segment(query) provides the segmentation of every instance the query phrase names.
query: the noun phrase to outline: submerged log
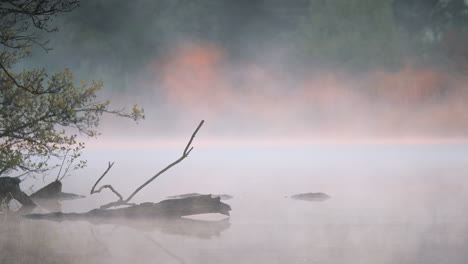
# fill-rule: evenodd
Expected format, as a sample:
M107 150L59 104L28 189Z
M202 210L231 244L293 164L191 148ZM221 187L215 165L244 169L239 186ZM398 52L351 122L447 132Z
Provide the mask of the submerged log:
M213 198L209 195L202 195L204 196L190 197L182 199L177 199L165 200L158 203L144 203L123 208L111 209L95 209L85 213L60 213L62 212L43 214L31 214L23 216L30 219L42 219L59 221L68 220L79 220L93 218L102 218L100 219L113 218L138 219L146 218L150 219L155 218L178 218L190 215L210 213L219 213L228 216L231 209L229 205L221 202L219 197L217 198Z
M169 196L166 198L173 199L180 199L190 197L194 197L206 195L206 194L192 193L188 193L186 194L185 194ZM222 200L228 200L234 198L233 196L226 194L207 194L207 195L211 195L211 197L215 198L219 197Z
M290 198L298 200L309 201L323 201L328 199L331 198L330 196L324 193L320 193L320 192L318 193L305 193L297 194L290 196Z

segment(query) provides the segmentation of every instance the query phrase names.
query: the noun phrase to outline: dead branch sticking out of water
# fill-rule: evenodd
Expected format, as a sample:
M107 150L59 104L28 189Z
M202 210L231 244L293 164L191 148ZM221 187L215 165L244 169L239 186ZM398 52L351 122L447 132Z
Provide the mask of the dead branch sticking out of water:
M136 205L131 203L130 204L130 200L140 191L146 186L162 174L186 158L187 158L190 153L193 149L191 145L193 140L201 127L204 123L204 120L202 120L192 135L183 152L181 157L172 163L167 166L145 182L134 191L128 198L124 200L122 195L115 190L111 185L105 185L100 188L96 191L94 190L97 185L107 173L110 169L114 163L109 163L107 170L103 174L97 181L91 190L91 194L99 192L103 189L106 188L110 189L113 192L119 197L119 200L106 204L101 206L100 209L106 209L123 205Z
M106 170L100 177L96 182L92 188L90 192L91 195L95 193L99 193L104 189L109 189L119 198L117 201L107 204L108 208L112 206L114 205L112 204L121 205L132 205L134 204L125 203L123 200L123 196L116 190L110 185L105 185L101 186L98 190L95 190L95 189L97 185L103 178L112 167L114 164L114 162L109 162L108 167Z
M119 198L117 201L106 204L97 209L84 213L64 213L60 212L45 214L29 214L24 217L32 219L42 219L58 221L69 220L112 221L118 219L166 219L177 220L184 216L199 214L214 213L229 215L230 206L220 201L220 197L213 197L210 195L201 195L179 199L175 199L165 200L158 203L154 203L130 204L129 201L142 189L163 173L183 160L187 157L193 149L191 145L197 133L203 124L203 119L192 135L183 152L181 157L167 166L140 186L126 199L111 186L106 184L95 191L96 187L115 163L109 163L108 167L105 172L101 175L90 191L91 194L101 191L106 188L111 189ZM61 187L61 183L56 180L53 190L60 193ZM120 206L121 205L130 205L129 207L110 209L108 208Z

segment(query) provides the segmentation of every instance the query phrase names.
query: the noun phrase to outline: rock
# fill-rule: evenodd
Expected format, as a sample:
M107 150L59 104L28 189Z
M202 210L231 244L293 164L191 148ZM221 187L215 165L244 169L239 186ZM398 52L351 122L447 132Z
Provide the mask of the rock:
M324 193L319 192L317 193L305 193L297 194L290 196L290 198L298 200L309 201L324 201L332 197Z
M41 207L51 212L61 212L61 206L60 201L67 200L71 200L78 199L86 197L84 196L71 193L66 193L62 192L62 183L57 180L40 189L34 193L30 195L30 198Z
M61 192L56 194L55 198L60 201L69 200L81 199L86 197L86 196L70 193Z
M61 192L62 188L62 183L59 181L55 181L47 185L30 195L30 198L33 199L50 199L54 197L59 193Z

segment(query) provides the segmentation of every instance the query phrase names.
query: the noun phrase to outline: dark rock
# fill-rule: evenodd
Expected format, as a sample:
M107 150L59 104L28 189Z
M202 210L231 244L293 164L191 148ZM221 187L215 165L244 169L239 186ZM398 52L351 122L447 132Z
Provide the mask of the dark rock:
M48 199L52 198L62 191L62 183L59 181L55 181L45 186L29 196L33 199Z
M79 195L70 193L66 193L62 192L62 183L59 181L55 181L40 189L34 193L30 195L30 198L41 207L51 212L58 212L62 210L61 206L60 201L67 200L72 200L86 197Z
M298 200L309 201L323 201L328 199L331 198L330 196L324 193L317 192L319 193L305 193L297 194L290 196L290 198Z

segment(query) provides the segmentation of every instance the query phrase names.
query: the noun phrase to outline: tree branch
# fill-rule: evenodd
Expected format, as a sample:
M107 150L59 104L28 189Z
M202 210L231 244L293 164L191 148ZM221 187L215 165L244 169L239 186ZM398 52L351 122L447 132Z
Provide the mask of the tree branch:
M92 188L90 192L91 195L99 192L103 189L105 185L97 190L96 192L95 189L97 185L103 178L112 167L114 164L114 162L109 162L108 167L106 170L100 177L96 182ZM119 193L118 196L121 198L119 199L123 199L121 195Z
M136 189L127 199L123 200L122 196L119 194L109 185L102 186L98 191L94 191L95 187L98 183L104 176L113 164L109 163L109 167L99 179L93 187L91 191L91 194L98 192L104 188L108 188L112 190L118 197L119 195L119 200L114 202L109 203L101 206L100 209L105 209L122 205L132 205L130 201L137 193L154 180L159 176L186 158L193 149L191 146L193 140L201 127L204 123L203 119L193 133L190 139L185 148L181 157L172 163L167 166Z
M172 167L179 163L187 157L193 148L193 147L189 149L194 138L203 124L204 124L204 120L202 120L192 135L184 150L184 151L181 157L172 163L170 164L155 175L144 183L144 184L137 188L125 201L127 203L142 189L163 173L168 170Z

